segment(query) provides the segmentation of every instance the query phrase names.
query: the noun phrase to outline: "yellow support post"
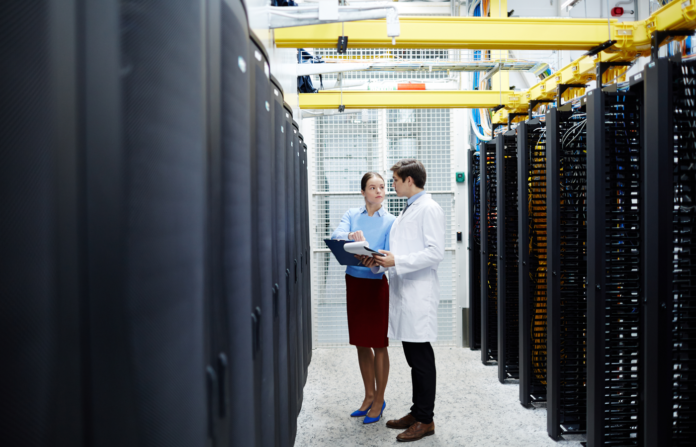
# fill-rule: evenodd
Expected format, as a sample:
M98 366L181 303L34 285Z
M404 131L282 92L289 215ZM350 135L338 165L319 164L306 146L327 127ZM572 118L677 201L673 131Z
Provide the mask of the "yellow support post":
M509 91L426 91L363 91L350 90L342 92L342 101L340 91L327 91L311 94L299 94L300 109L337 109L342 104L348 109L411 109L454 108L491 108L500 104L501 97L504 104L514 101L516 96L519 101L519 94Z

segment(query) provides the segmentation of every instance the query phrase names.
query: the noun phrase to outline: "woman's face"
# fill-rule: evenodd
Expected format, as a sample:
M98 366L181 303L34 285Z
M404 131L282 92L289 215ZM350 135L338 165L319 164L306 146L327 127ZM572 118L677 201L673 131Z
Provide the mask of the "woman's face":
M374 205L379 205L384 201L386 190L385 186L385 182L379 176L375 176L368 180L367 184L364 191L362 191L362 195L364 196L366 201Z

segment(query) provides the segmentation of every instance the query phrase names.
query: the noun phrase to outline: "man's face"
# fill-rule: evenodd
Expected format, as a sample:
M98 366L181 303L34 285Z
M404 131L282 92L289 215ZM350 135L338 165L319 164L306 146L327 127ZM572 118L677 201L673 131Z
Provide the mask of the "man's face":
M407 186L401 178L394 172L392 177L393 181L393 186L396 193L398 197L404 197L406 196L406 192Z

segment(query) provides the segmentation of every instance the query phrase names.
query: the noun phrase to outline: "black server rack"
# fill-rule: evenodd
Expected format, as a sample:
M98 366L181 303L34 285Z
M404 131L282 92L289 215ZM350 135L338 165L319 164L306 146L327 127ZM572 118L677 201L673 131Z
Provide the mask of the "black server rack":
M562 434L583 433L586 429L586 353L587 301L585 284L588 264L586 252L587 226L586 186L587 182L587 153L586 121L584 106L573 108L570 104L561 111L554 107L546 114L547 244L547 430L550 437L557 440Z
M546 224L546 165L545 122L537 118L520 123L517 129L518 167L518 198L519 214L518 218L519 250L519 328L520 347L519 356L520 401L523 406L530 407L534 402L546 402L546 295L547 291L546 274L547 241Z
M469 217L470 215L468 240L469 290L469 342L471 350L481 349L481 261L480 190L480 155L479 151L469 150L469 168L468 177L470 184L468 188L469 198Z
M641 422L640 411L642 363L640 357L641 294L640 282L643 271L641 266L642 236L641 216L643 205L641 190L641 168L643 161L641 127L642 85L636 85L625 91L591 90L587 97L587 135L588 139L587 162L587 251L588 263L587 286L587 432L588 446L612 445L641 445Z
M286 219L287 213L285 196L286 130L286 111L283 106L284 102L284 93L280 84L275 77L271 76L273 96L274 172L274 191L273 238L274 256L273 315L278 324L274 344L276 352L276 370L275 417L277 422L276 437L277 445L284 446L289 445L290 437L288 406L288 356L287 337L288 333L287 320L287 297L285 274L287 268L286 249Z
M497 320L497 294L498 290L497 273L497 196L496 192L497 182L496 176L497 172L496 147L495 142L480 144L480 162L481 180L480 184L481 208L481 359L484 364L498 359Z
M301 277L301 270L303 258L303 253L301 241L301 234L302 230L301 219L300 194L300 153L299 126L297 122L293 121L293 155L293 202L295 210L294 217L295 233L293 241L295 253L294 268L295 296L296 305L295 310L295 316L297 332L296 346L297 358L296 366L297 396L295 416L299 414L303 400L304 368L304 355L303 342L304 338L303 317L303 293Z
M693 192L696 188L693 162L695 158L694 118L696 114L693 86L696 79L696 66L690 61L659 59L647 66L644 72L644 123L645 145L643 171L650 182L642 182L641 192L644 203L642 222L645 235L642 255L645 274L642 278L643 292L642 384L643 406L641 414L643 445L659 445L684 446L691 445L696 428L696 412L693 371L696 366L692 340L696 337L694 321L695 306L693 254L695 250Z
M299 275L302 288L302 315L301 322L303 330L303 336L301 342L303 356L302 371L303 376L302 387L306 383L308 367L308 339L309 333L307 325L307 292L306 279L307 263L305 239L306 221L305 217L304 188L305 173L304 164L305 147L304 138L302 134L298 132L298 136L299 142L298 147L299 155L298 171L299 177L299 185L298 189L299 193L298 204L300 215L299 223L300 225L300 233L298 239L301 253Z
M507 379L519 379L519 281L518 264L519 258L518 235L518 176L517 139L515 131L509 131L496 137L496 172L497 180L496 193L497 213L498 273L497 279L498 285L497 315L498 343L498 379L502 383Z
M294 167L295 149L294 136L296 131L290 106L284 103L286 122L286 171L285 179L286 209L286 257L287 261L286 278L287 306L288 312L287 317L288 337L287 341L288 347L288 359L289 405L288 412L290 419L290 436L292 445L296 436L297 425L296 418L298 414L298 353L297 342L298 338L296 284L297 252L295 240L296 235L295 216L296 211L294 190L295 186L295 171Z
M273 144L274 140L272 130L270 67L263 43L250 31L250 40L252 92L251 123L252 141L251 147L252 155L252 193L253 215L252 238L253 247L252 256L254 287L253 295L255 300L252 320L256 327L253 333L255 352L255 362L257 370L255 385L258 389L260 409L256 411L261 445L272 445L275 439L274 408L275 399L274 394L274 359L273 344L275 328L273 314L273 273L267 264L273 260L272 228L273 195L274 191L273 178L267 173L274 170Z
M207 285L207 243L210 235L207 215L208 179L207 126L203 116L207 116L206 59L205 2L190 0L175 3L154 0L140 3L110 1L85 3L85 50L84 99L86 192L85 201L88 270L85 285L89 294L89 366L90 444L105 446L141 445L160 446L205 446L215 434L215 417L207 407L217 396L218 376L209 356L214 324L209 320L211 301Z
M303 164L302 162L303 181L302 185L303 221L304 270L303 280L305 285L304 290L305 294L304 298L305 302L305 341L306 345L305 356L305 383L308 375L308 368L311 361L312 351L312 308L311 293L312 289L311 285L310 240L309 213L309 178L307 145L304 141L302 145Z
M83 245L80 197L84 194L79 173L81 157L78 81L78 55L75 51L80 40L76 13L78 1L51 0L27 4L23 2L3 2L0 8L0 26L3 30L3 81L0 87L3 111L0 123L0 175L3 185L0 195L0 245L2 253L0 277L0 350L3 354L1 391L3 409L2 436L4 445L78 447L84 446L83 405L87 396L82 387L89 374L82 366L85 345L82 340L85 323L80 317L85 302Z

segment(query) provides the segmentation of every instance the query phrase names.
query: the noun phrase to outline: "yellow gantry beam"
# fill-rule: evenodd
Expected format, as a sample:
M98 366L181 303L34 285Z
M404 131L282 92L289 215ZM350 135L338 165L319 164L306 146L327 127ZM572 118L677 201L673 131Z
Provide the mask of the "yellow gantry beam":
M400 17L400 34L394 47L386 32L386 20L374 20L345 23L345 35L349 37L348 48L397 48L420 49L474 49L478 50L495 49L518 50L588 50L609 39L607 20L595 19L463 17ZM341 23L278 29L274 30L276 46L280 48L327 48L336 46L338 37L341 36ZM618 22L614 19L611 26L616 26Z
M510 91L427 91L363 91L349 90L342 93L342 103L341 101L341 93L333 91L299 95L300 109L337 109L342 104L348 109L413 109L442 108L490 108L500 104L502 99L503 103L509 102L509 96L520 96Z

